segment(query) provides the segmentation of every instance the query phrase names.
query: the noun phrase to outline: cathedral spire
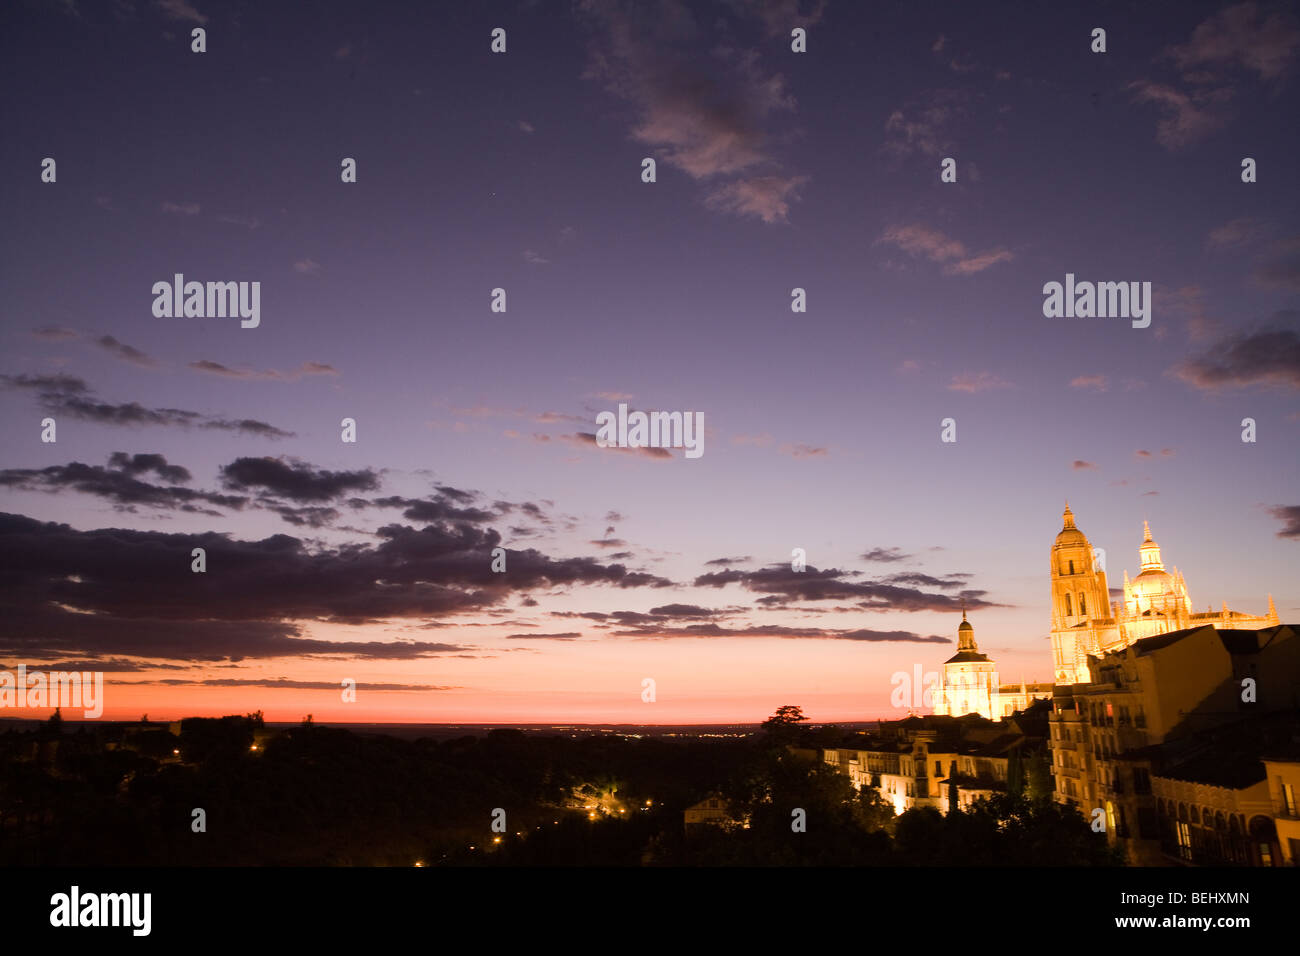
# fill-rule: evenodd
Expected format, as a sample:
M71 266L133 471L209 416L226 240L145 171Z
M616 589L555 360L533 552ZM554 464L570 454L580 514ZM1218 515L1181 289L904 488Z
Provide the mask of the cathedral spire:
M1067 498L1063 515L1063 530L1074 529L1076 526L1074 520L1074 516L1068 504L1068 500Z
M1144 539L1139 549L1142 572L1153 571L1164 571L1159 546L1153 539L1149 526L1149 522L1144 521Z

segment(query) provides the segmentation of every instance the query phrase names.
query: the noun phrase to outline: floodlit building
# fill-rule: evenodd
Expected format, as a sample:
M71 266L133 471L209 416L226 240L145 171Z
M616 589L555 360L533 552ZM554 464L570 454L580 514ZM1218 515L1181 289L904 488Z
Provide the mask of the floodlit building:
M1275 823L1275 808L1261 755L1271 746L1287 741L1300 727L1300 636L1292 626L1281 625L1255 630L1224 629L1205 624L1149 637L1088 658L1088 680L1056 688L1049 727L1057 801L1076 806L1088 817L1104 816L1109 840L1125 847L1130 864L1153 865L1177 862L1274 865L1284 857Z
M991 721L973 714L958 718L946 716L913 716L900 721L882 722L875 733L857 735L839 747L822 750L822 760L846 775L856 789L873 789L900 814L912 808L932 807L946 814L949 809L950 783L955 784L959 804L964 807L981 798L1006 790L1011 760L1045 746L1040 714L1038 730L1014 720Z
M1052 698L1053 685L1049 683L1033 683L1001 684L995 662L980 651L975 639L973 626L964 612L958 628L958 648L956 653L944 663L940 682L935 692L934 711L936 715L960 716L975 714L994 720L1026 709L1035 700Z
M1159 545L1154 541L1148 524L1144 522L1144 537L1139 547L1140 571L1131 581L1125 570L1122 600L1111 601L1103 560L1077 525L1068 503L1063 514L1063 525L1049 553L1052 606L1051 637L1056 684L1085 683L1088 679L1087 656L1124 648L1144 638L1205 625L1223 629L1253 630L1280 624L1271 595L1266 616L1254 616L1229 610L1225 602L1220 611L1194 613L1186 582L1176 567L1170 572L1165 569Z
M1262 761L1265 767L1273 809L1274 823L1283 865L1300 866L1300 802L1300 744L1300 740L1293 739L1290 743L1266 752Z

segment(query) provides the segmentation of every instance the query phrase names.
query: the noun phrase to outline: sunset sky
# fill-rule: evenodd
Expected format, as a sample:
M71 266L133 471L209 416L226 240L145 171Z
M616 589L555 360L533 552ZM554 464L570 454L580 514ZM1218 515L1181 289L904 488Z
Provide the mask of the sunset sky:
M610 2L220 4L209 0L20 1L0 12L0 316L0 668L104 670L107 720L263 711L268 720L676 723L761 720L782 704L799 704L814 721L890 717L891 674L936 669L952 653L963 606L1004 681L1050 680L1048 553L1066 500L1106 563L1112 589L1136 569L1144 519L1196 605L1263 614L1271 592L1284 622L1300 621L1300 131L1300 23L1293 5L1185 2L1104 5ZM595 447L596 415L619 406L703 413L703 456ZM1070 273L1080 280L1152 282L1151 327L1119 319L1044 318L1042 286ZM151 287L182 272L187 280L261 282L260 326L229 318L155 318ZM207 53L189 52L192 28L206 29ZM192 547L207 549L207 572L190 571ZM339 181L344 157L357 159L357 183ZM1107 29L1107 52L1090 52L1092 28ZM807 29L807 53L791 52L792 28ZM939 181L943 158L956 159L957 183ZM657 159L657 182L641 182L642 158ZM507 53L490 52L494 27L507 30ZM1257 160L1258 182L1242 183L1242 158ZM341 702L341 680L358 681L357 703ZM491 571L492 548L507 549L507 572ZM508 311L490 311L492 289L507 290ZM791 312L793 288L807 290L807 313ZM940 420L952 417L958 441L940 442ZM341 441L341 419L356 419L357 442ZM43 158L57 160L57 182L41 182ZM807 571L790 570L792 548L806 549Z

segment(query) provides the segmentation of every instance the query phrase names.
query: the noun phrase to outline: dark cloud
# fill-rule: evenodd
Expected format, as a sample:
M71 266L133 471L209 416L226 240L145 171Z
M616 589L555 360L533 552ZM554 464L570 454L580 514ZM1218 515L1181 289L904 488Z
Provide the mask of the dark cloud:
M499 515L479 508L462 508L452 504L445 491L441 491L439 496L423 499L416 499L399 496L391 496L372 500L370 504L376 507L387 508L403 508L403 516L412 521L424 523L433 523L443 521L462 521L474 523L484 523L492 520ZM455 500L470 500L463 497Z
M523 633L508 635L506 639L513 640L521 640L540 639L547 640L568 641L577 639L582 636L580 632L560 632L556 633Z
M1300 390L1300 336L1293 328L1230 334L1216 343L1201 356L1188 359L1173 370L1174 374L1186 383L1203 390L1215 390L1226 387L1273 386ZM1300 313L1285 313L1293 321L1300 317Z
M153 662L147 663L118 658L104 658L92 660L44 661L38 664L28 663L27 670L41 669L48 672L99 671L104 673L135 672L150 670L184 670L191 666ZM16 670L15 666L0 665L0 670Z
M157 485L142 481L134 476L149 471L154 471L167 481L184 481L190 478L189 471L179 466L169 465L162 455L139 455L129 458L119 451L110 456L110 468L74 462L37 469L6 469L0 472L0 486L18 490L56 492L67 489L100 497L123 506L144 506L210 514L218 513L196 506L201 503L223 508L241 509L247 501L246 497L210 493L181 487Z
M936 594L882 582L848 581L846 572L834 569L820 570L810 566L801 572L795 571L788 565L774 565L755 571L729 570L709 573L695 578L695 586L722 587L733 582L748 590L767 595L758 602L771 605L796 600L851 600L863 609L913 611L930 610L950 612L968 608L997 606L984 599L984 590L963 590L955 595Z
M193 411L169 408L147 408L136 402L116 404L103 402L95 399L82 379L66 375L26 375L6 376L0 378L6 386L35 390L42 407L52 414L100 424L124 426L192 426L231 431L271 438L293 437L294 433L282 430L265 422L250 419L232 420L208 416Z
M280 515L283 520L293 525L314 528L328 527L338 519L340 513L335 508L324 506L308 506L296 507L265 502L258 505Z
M661 618L710 618L722 612L706 608L700 606L676 603L656 607L651 609L650 614Z
M246 369L235 369L211 360L198 360L188 364L190 368L202 372L223 377L250 380L260 380L292 382L309 375L338 375L337 369L327 364L316 362L305 362L297 369L287 372L283 372L273 369L260 370Z
M777 625L743 626L730 627L713 623L675 626L650 625L609 632L614 636L669 638L769 638L841 640L873 642L936 643L950 644L951 639L935 635L923 636L913 632L900 630L882 631L867 629L842 630L805 627L792 627Z
M885 583L901 585L913 585L919 587L929 587L946 588L963 587L972 575L968 573L954 573L942 578L933 576L918 572L905 572L892 575L885 579Z
M122 529L81 530L10 514L0 514L0 653L40 657L94 655L207 660L330 654L389 659L410 659L463 650L457 645L404 642L336 642L300 637L303 621L362 624L398 618L428 620L501 606L532 589L598 584L627 588L672 586L666 579L584 557L553 559L532 549L508 552L509 574L491 572L491 551L501 543L498 532L463 523L420 528L389 524L376 533L380 543L310 548L301 539L280 534L259 540L241 540L219 533L178 534ZM191 550L206 549L206 573L191 572Z
M724 557L710 560L705 562L705 566L729 566L735 564L745 563L753 560L752 556L746 556L737 557Z
M133 347L121 342L111 335L104 335L94 340L95 344L116 357L129 363L144 367L154 367L158 364L152 357Z
M60 374L48 375L30 375L24 374L15 376L0 376L0 380L10 387L30 389L43 393L66 395L85 393L89 390L84 380L73 376Z
M1277 537L1300 539L1300 506L1276 506L1269 509L1269 513L1275 518L1283 523L1282 529L1277 532Z
M276 439L283 438L295 437L295 433L278 428L262 421L249 419L230 420L213 418L203 422L200 427L232 431Z
M169 464L162 454L137 454L130 456L123 452L114 452L109 459L110 466L133 476L152 471L164 480L173 483L189 482L192 478L191 473L183 466Z
M463 504L474 500L478 498L478 494L472 491L465 490L443 485L435 488L441 495L447 498Z
M862 554L861 559L865 561L887 563L899 562L910 559L912 555L903 552L897 547L882 548L876 547Z
M304 462L295 461L291 463L282 458L258 457L242 457L221 468L222 481L227 488L239 491L261 490L274 496L298 502L330 501L350 491L374 490L379 485L377 473L370 469L334 472L316 468Z

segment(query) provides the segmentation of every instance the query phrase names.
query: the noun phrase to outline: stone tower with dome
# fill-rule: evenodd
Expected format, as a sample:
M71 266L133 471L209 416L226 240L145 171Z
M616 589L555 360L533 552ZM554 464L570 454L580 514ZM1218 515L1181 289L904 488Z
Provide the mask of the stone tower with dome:
M997 713L993 704L999 693L997 667L987 655L980 653L974 637L974 630L964 611L958 630L958 648L956 653L944 663L941 692L935 704L935 713L959 716L971 713L978 713L991 718Z
M1001 683L995 662L979 650L972 625L964 612L958 628L958 652L945 662L934 700L934 714L960 717L977 713L993 721L1027 709L1034 700L1051 698L1053 690L1052 683Z

